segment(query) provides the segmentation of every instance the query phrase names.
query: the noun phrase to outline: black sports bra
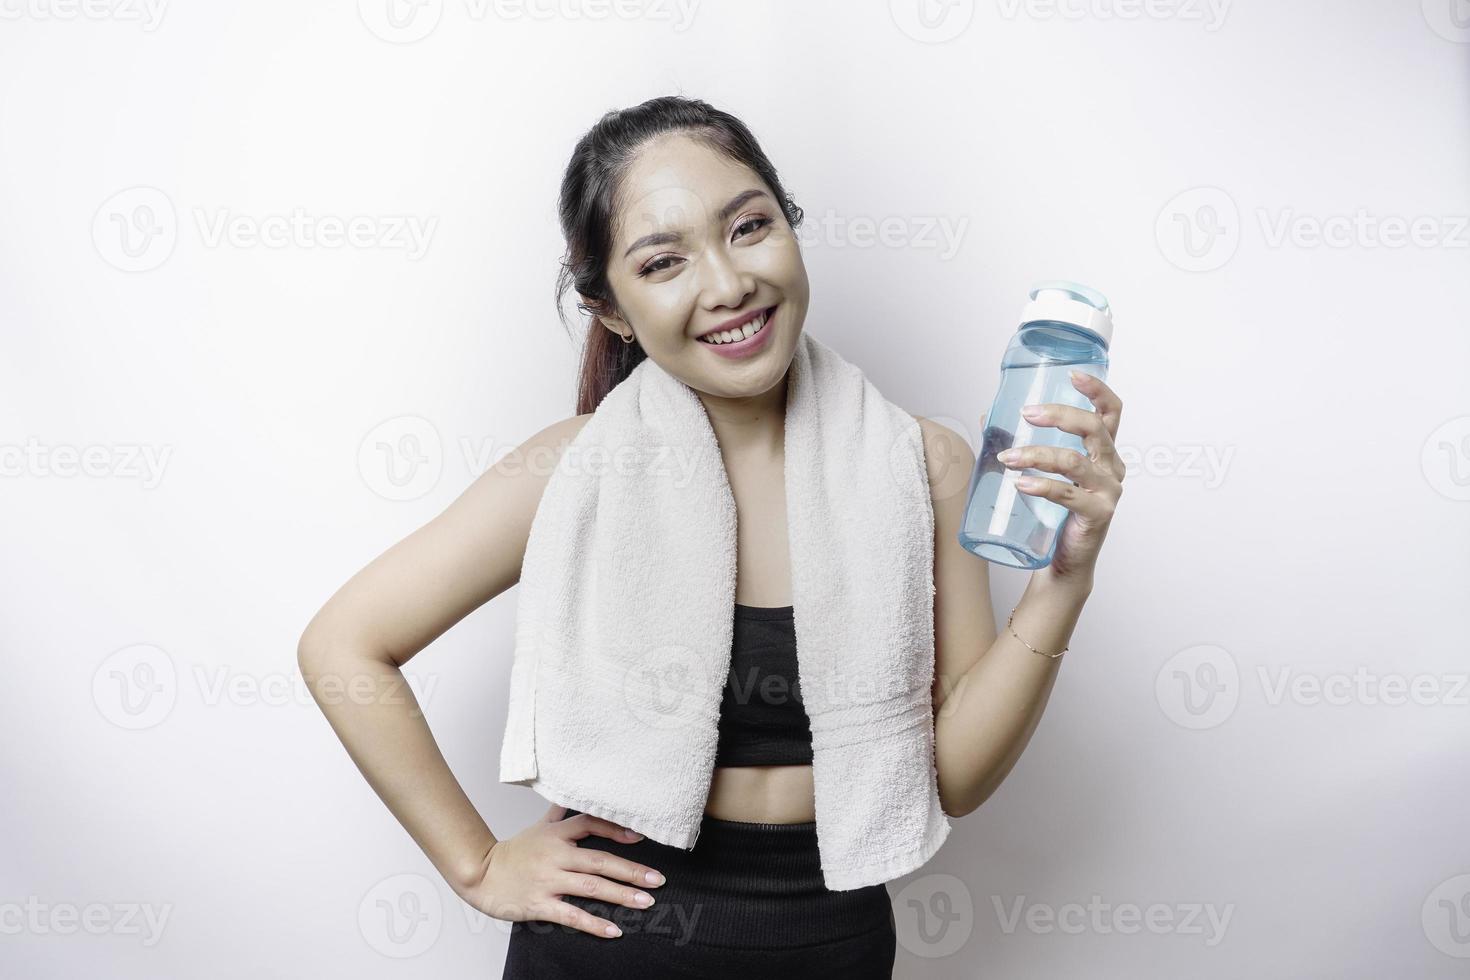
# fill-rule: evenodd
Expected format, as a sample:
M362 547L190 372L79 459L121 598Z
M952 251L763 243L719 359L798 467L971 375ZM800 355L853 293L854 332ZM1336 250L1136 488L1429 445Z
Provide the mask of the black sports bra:
M799 686L794 627L793 606L773 607L744 606L735 603L731 664L721 706L715 766L786 765L810 765L813 760L810 729Z

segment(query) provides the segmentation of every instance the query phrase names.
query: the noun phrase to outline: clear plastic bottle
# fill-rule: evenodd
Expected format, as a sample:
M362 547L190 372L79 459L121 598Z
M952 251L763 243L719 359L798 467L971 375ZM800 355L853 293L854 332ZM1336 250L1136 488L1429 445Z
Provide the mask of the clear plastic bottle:
M1068 373L1074 369L1106 380L1113 319L1107 300L1094 289L1068 281L1050 280L1034 284L1017 330L1004 355L999 389L986 419L982 447L971 479L963 523L957 538L963 547L980 557L1011 568L1038 569L1051 563L1061 526L1071 511L1056 502L1019 490L1014 483L1022 473L1052 479L1066 479L1057 473L1033 468L1011 469L994 458L1010 446L1047 445L1086 453L1081 437L1052 426L1032 425L1019 412L1024 404L1063 403L1092 411L1091 402L1072 383Z

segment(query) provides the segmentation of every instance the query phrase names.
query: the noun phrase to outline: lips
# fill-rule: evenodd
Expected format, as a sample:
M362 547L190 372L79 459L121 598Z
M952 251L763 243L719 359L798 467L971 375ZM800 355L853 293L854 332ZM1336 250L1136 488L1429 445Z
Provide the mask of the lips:
M756 357L772 343L771 339L779 327L774 323L780 304L762 311L765 315L764 324L749 336L739 340L717 343L701 340L700 344L712 353L722 358L730 360L738 360Z
M777 306L771 306L753 314L737 327L710 332L696 339L710 346L726 347L746 343L765 329ZM751 331L746 337L740 335L747 330Z

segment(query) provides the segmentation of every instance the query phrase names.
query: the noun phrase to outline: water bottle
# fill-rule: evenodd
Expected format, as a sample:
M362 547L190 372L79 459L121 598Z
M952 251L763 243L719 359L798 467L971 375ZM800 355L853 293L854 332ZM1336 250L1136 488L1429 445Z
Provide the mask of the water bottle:
M1065 476L1034 468L1012 469L995 459L996 455L1011 446L1048 445L1086 453L1082 437L1052 426L1032 425L1019 412L1024 404L1063 403L1092 411L1091 401L1071 384L1071 369L1105 380L1113 321L1107 300L1094 289L1068 281L1052 280L1036 283L1003 359L1000 385L986 420L982 447L972 475L958 543L977 556L1001 565L1035 570L1051 563L1060 530L1070 511L1058 503L1017 489L1016 480L1022 474L1065 480Z

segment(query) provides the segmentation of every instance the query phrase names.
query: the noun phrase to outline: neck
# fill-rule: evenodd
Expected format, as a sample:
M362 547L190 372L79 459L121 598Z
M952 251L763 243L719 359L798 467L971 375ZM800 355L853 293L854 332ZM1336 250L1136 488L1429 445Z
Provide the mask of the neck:
M784 427L790 370L768 391L750 397L728 398L697 392L705 408L718 443L723 453L776 455L784 449Z

